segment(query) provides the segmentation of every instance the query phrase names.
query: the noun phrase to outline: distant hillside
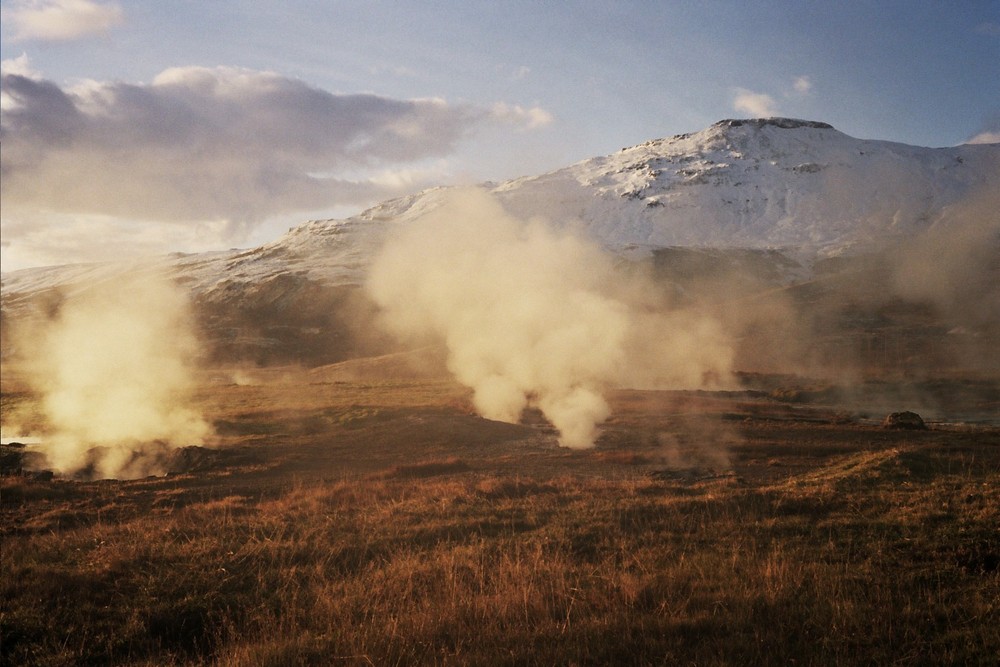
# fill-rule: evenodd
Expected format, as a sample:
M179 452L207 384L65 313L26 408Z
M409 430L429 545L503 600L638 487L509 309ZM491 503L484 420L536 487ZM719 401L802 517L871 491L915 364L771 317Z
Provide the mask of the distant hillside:
M855 258L876 254L918 253L923 237L948 248L953 238L967 244L969 209L982 218L974 246L1000 247L1000 144L931 148L852 138L821 122L777 118L721 121L699 132L651 141L541 175L479 186L495 195L508 211L523 218L541 216L557 226L572 226L621 258L649 263L667 289L684 291L686 283L719 273L742 275L745 294L767 289L792 290L815 301L826 285L863 283L866 297L852 296L859 304L887 301L885 267ZM387 349L388 342L371 324L371 308L359 292L369 263L387 232L438 207L450 189L438 188L380 204L350 219L306 222L273 242L250 250L169 256L139 263L50 267L3 274L3 322L56 305L66 295L129 271L166 270L189 289L216 358L327 363ZM1000 319L994 309L996 278L989 263L980 279L982 322ZM847 271L855 281L830 281L831 274ZM920 306L925 300L918 294L909 301ZM868 278L859 278L858 266L865 266Z

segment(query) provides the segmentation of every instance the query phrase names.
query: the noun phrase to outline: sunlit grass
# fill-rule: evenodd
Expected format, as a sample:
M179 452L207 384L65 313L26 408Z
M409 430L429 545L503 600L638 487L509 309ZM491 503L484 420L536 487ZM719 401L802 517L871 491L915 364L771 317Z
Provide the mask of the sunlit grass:
M677 490L650 480L512 479L465 472L433 478L346 479L335 483L295 485L267 501L230 495L194 501L166 513L62 527L6 540L3 579L5 654L11 660L40 664L148 659L229 664L321 663L333 656L361 664L410 664L449 660L483 664L650 663L673 659L698 662L959 662L983 658L1000 647L995 631L1000 590L994 559L1000 494L973 474L958 476L941 489L872 489L841 496L807 479L791 495L736 486ZM944 500L954 513L947 529L927 526ZM103 501L110 510L118 501L108 494Z
M723 475L658 475L666 458L641 408L613 423L621 436L588 453L557 450L549 432L473 420L431 385L412 386L406 400L367 401L367 389L351 385L336 396L315 391L307 407L285 397L277 382L251 398L234 386L207 414L229 425L228 443L254 452L259 462L145 480L84 482L0 478L3 542L0 576L0 659L11 665L127 664L131 665L692 664L994 664L1000 647L1000 437L995 431L894 434L860 427L760 421L723 430L741 437L728 453L735 470Z

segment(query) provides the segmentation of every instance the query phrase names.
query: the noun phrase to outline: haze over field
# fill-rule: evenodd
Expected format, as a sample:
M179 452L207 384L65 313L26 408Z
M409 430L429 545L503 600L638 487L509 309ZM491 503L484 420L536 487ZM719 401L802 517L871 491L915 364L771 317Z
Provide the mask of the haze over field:
M513 422L535 407L556 426L563 446L591 447L608 412L611 388L732 388L737 373L798 373L855 381L870 372L926 377L943 373L993 373L1000 318L1000 144L996 143L1000 108L1000 7L993 2L951 8L930 2L858 7L807 7L777 0L754 4L583 3L572 11L525 2L501 7L455 3L373 10L369 3L255 4L253 12L193 6L176 13L154 3L87 0L10 0L2 3L3 359L29 361L50 433L68 434L54 457L64 469L96 464L82 453L95 444L199 442L207 429L183 402L193 362L315 366L429 345L440 353L483 417ZM166 278L137 296L133 276L154 270ZM121 377L123 396L94 388ZM114 411L150 418L127 424L109 416ZM105 471L132 465L122 453Z
M1000 641L1000 0L805 2L800 0L324 1L0 0L0 665L309 665L996 664Z
M611 414L602 390L619 386L669 388L717 387L728 382L733 351L717 323L706 315L658 302L658 292L651 283L616 273L610 256L585 237L553 229L545 219L520 220L507 214L497 201L479 190L450 192L440 209L393 232L372 265L367 287L390 329L417 343L442 343L448 348L447 366L458 380L474 389L473 403L483 417L517 423L528 405L538 407L559 431L561 444L578 449L593 446L597 425Z
M294 228L278 240L248 251L164 256L155 260L23 270L4 277L6 359L21 356L15 332L27 322L59 323L47 314L100 283L106 289L155 268L185 290L193 304L190 331L201 338L204 360L214 363L295 363L315 365L416 347L441 349L449 373L473 391L473 405L482 417L517 423L527 408L538 408L558 430L561 445L579 448L593 446L600 425L610 414L605 394L614 388L721 389L736 387L733 371L816 375L852 383L875 372L928 378L940 373L988 375L999 370L993 354L1000 329L1000 144L931 149L849 137L823 122L780 119L722 120L699 132L655 140L543 174L472 188L437 188L383 203L347 220L314 221ZM98 320L113 322L129 311L122 291L123 311L110 310ZM148 378L158 386L154 364Z

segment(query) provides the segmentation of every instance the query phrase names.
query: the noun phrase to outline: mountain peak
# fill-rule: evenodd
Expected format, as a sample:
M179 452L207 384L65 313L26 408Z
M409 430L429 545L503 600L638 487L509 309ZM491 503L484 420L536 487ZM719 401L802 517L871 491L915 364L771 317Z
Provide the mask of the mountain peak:
M744 126L749 126L757 128L761 128L767 126L772 126L784 129L810 128L819 129L836 129L831 125L825 122L779 117L770 117L766 118L738 119L725 119L714 123L712 127L725 128L732 128Z
M525 218L540 215L550 220L569 219L605 247L616 251L624 248L681 246L759 248L795 248L828 256L919 233L947 218L946 213L977 192L995 190L1000 170L1000 155L996 148L966 146L943 149L923 148L885 141L856 139L823 122L778 117L722 120L698 132L653 140L537 177L522 179L493 188L508 209Z
M730 119L724 119L716 122L701 131L685 133L663 138L655 139L633 146L623 148L622 152L632 151L636 149L658 149L677 142L684 142L690 139L707 144L722 142L726 143L735 140L744 141L751 136L745 131L732 132L737 128L748 128L755 130L771 127L782 129L807 129L836 130L833 126L825 122L782 117L766 117L768 118ZM685 145L681 150L690 150L689 146Z

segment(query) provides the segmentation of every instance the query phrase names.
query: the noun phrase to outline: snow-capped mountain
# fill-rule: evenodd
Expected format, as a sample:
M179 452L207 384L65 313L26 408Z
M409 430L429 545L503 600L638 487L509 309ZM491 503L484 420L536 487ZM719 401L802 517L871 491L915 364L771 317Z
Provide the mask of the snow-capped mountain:
M578 217L591 235L610 248L684 246L764 248L806 248L824 254L927 229L937 223L948 208L979 192L1000 190L1000 145L971 145L934 149L852 138L823 123L787 119L724 120L700 132L647 142L605 157L594 158L546 175L524 178L494 188L509 209L519 213Z
M511 213L524 218L542 216L557 225L575 224L609 251L628 254L663 247L694 247L776 249L830 255L916 234L944 223L950 209L974 196L996 196L1000 189L1000 144L964 145L946 148L923 148L892 142L854 139L821 122L775 118L721 121L700 132L650 141L607 156L592 158L546 174L481 186L494 194ZM163 257L159 262L176 270L196 293L209 292L231 282L258 282L283 271L300 272L325 283L355 284L361 281L368 261L389 225L410 221L437 207L448 188L437 188L383 203L345 220L310 221L292 229L278 240L250 250ZM106 265L73 266L24 270L4 275L4 291L14 294L116 273L118 266Z
M545 174L479 186L493 194L510 213L523 218L543 217L556 226L573 225L610 251L632 259L659 253L665 248L689 248L718 254L720 249L758 252L780 268L774 275L803 278L816 258L855 254L932 231L947 231L954 210L974 198L1000 199L1000 144L930 148L852 138L821 122L773 118L721 121L699 132L651 141ZM300 330L313 330L332 325L325 311L347 298L342 290L362 284L369 263L388 229L415 220L441 205L449 188L437 188L383 203L347 220L312 221L294 228L280 238L255 249L163 257L153 262L28 269L3 275L3 310L7 318L40 293L55 289L65 293L96 280L112 280L124 270L168 269L222 328L229 320L221 313L278 312ZM256 331L257 338L272 339L276 334Z

